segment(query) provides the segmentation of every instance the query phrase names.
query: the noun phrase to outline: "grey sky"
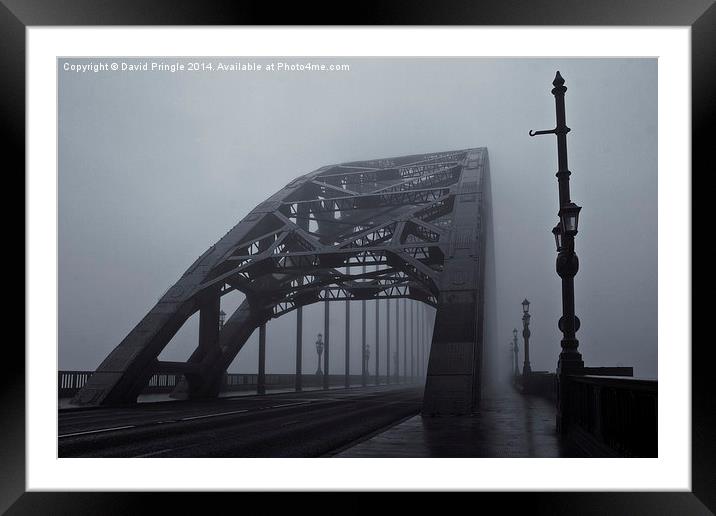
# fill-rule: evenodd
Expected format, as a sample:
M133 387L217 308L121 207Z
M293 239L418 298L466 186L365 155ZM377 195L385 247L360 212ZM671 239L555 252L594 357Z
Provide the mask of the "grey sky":
M556 145L554 136L528 137L528 131L554 127L554 100L549 91L556 69L565 77L572 198L583 207L576 246L581 268L575 280L577 314L583 323L577 338L587 366L633 365L638 376L657 377L657 63L655 59L442 59L336 58L311 62L350 63L348 72L115 72L83 73L59 70L59 368L94 369L197 257L260 202L295 177L331 163L484 146L488 148L491 169L496 267L498 347L507 358L513 326L521 328L521 299L532 301L532 370L554 370L559 350L560 283L554 269L555 253L551 232L557 213ZM267 372L293 372L295 312L268 324ZM315 369L314 337L322 328L323 306L307 308L304 338L304 371ZM197 324L190 320L161 355L167 359L185 359L196 345ZM331 324L333 372L343 371L343 304L333 303ZM229 371L256 372L256 334L231 366ZM359 325L353 324L353 371L359 371ZM373 303L369 303L369 344L373 339ZM236 296L226 301L226 309L238 304ZM357 322L359 302L351 314Z

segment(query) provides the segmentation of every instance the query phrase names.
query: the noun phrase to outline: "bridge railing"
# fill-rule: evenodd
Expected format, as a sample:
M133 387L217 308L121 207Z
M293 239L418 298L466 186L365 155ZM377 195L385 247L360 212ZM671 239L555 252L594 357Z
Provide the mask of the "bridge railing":
M516 389L523 394L528 394L538 396L556 402L557 396L557 380L555 374L545 371L533 371L526 377L521 375L514 378L513 384Z
M87 381L94 371L58 371L58 398L68 398L74 396ZM258 374L226 373L223 379L221 392L257 390ZM152 376L142 394L170 393L181 380L183 374L167 373L157 373ZM293 389L296 384L296 374L265 374L265 382L267 389ZM302 387L307 388L318 388L322 386L322 378L314 374L302 375ZM343 386L345 382L345 376L341 374L329 375L329 386ZM357 386L363 381L361 375L350 375L350 385ZM368 384L375 384L375 376L371 375L368 378ZM386 384L386 376L380 376L380 383ZM391 381L396 382L392 377Z
M568 377L564 400L570 437L581 447L599 454L605 452L620 456L637 457L658 457L657 391L658 381L615 376L579 375Z
M58 371L58 394L59 398L71 397L85 384L91 375L93 371Z

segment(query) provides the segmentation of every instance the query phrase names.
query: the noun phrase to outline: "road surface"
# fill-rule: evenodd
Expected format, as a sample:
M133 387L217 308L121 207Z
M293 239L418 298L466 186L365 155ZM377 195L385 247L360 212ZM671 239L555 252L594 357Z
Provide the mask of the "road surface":
M424 388L415 386L380 386L367 388L224 398L208 401L173 401L139 404L131 407L64 410L59 411L59 457L311 457L330 456L419 412Z

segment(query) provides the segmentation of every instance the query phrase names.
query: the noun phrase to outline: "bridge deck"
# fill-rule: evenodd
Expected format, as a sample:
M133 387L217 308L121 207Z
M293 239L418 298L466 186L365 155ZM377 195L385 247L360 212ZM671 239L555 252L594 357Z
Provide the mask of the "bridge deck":
M415 416L334 456L339 457L561 457L578 455L575 451L561 443L556 433L555 422L556 413L553 403L542 398L523 395L510 390L483 400L479 412L473 416L451 417L433 417Z

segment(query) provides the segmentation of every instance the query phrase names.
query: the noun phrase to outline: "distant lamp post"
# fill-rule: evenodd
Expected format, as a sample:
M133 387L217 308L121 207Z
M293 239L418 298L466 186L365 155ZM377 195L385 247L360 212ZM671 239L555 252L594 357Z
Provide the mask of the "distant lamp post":
M363 354L363 358L365 366L365 371L369 370L368 369L368 364L370 356L370 345L366 343Z
M527 376L531 373L531 369L529 357L529 338L531 334L529 328L530 316L529 312L529 308L530 302L526 299L522 303L523 311L523 315L522 319L523 323L524 352L523 376Z
M318 357L318 367L316 373L317 376L322 376L323 374L321 367L321 357L324 348L323 337L321 333L318 333L316 343L316 349Z
M519 351L518 342L518 331L515 327L513 330L513 340L512 345L514 357L514 365L513 369L514 373L514 376L519 376L518 355Z
M225 323L226 315L227 315L222 309L219 314L219 328L220 330L224 328L223 327Z
M526 299L524 299L522 303L523 311L524 314L528 314L529 312L529 308L530 302Z

